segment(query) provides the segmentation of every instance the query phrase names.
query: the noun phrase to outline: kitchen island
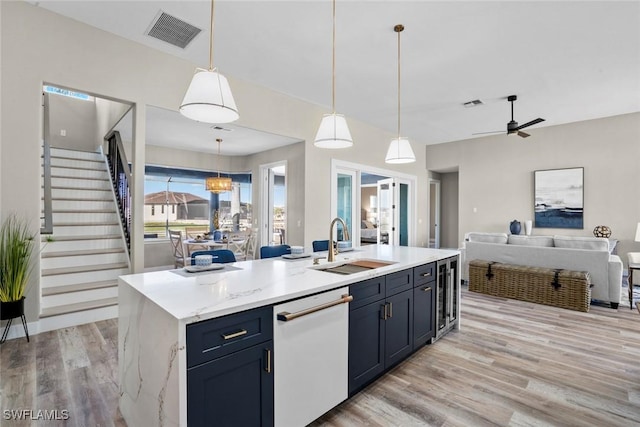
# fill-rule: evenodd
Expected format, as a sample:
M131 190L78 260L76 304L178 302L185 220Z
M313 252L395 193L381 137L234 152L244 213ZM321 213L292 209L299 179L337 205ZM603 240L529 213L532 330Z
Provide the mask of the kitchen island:
M258 312L286 302L370 281L383 276L388 277L403 271L413 272L415 268L459 256L459 251L380 245L370 245L339 254L333 264L321 259L319 265L313 265L313 257L294 259L279 258L241 262L225 265L223 270L191 274L181 270L173 270L121 276L119 280L119 353L120 409L129 426L187 426L188 403L193 396L188 396L187 371L195 363L193 358L201 355L187 348L195 341L188 337L188 329L195 330L194 325L206 325L209 320L237 314ZM355 260L376 260L390 263L379 267L348 274L337 274L319 270ZM264 345L269 349L265 370L271 373L271 346ZM278 360L278 341L273 342L273 359ZM455 315L456 326L460 318Z

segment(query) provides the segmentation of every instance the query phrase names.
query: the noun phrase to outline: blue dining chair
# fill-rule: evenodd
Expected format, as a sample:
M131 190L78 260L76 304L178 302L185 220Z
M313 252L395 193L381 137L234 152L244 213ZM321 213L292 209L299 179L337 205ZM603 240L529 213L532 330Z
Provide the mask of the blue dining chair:
M226 249L219 249L217 250L210 250L194 251L191 255L191 265L195 265L195 257L198 255L212 255L212 263L229 263L236 262L235 254L231 251Z
M260 249L260 259L268 258L279 257L286 254L290 254L290 246L285 244L281 245L271 246L262 246Z
M314 240L312 243L314 253L315 252L328 251L329 245L329 240Z

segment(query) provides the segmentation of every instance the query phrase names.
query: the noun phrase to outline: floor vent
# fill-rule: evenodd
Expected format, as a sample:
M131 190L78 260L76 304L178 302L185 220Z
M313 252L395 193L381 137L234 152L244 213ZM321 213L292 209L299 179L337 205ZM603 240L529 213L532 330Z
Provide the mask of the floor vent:
M153 21L146 34L150 36L183 49L202 31L198 28L186 22L164 12L160 11L160 12Z

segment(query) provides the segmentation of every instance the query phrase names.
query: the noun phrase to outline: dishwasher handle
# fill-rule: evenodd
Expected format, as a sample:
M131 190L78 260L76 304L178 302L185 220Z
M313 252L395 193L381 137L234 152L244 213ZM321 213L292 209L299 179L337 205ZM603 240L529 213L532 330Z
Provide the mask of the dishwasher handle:
M281 312L277 314L277 319L281 321L290 321L303 316L319 311L341 304L350 302L354 299L352 295L342 295L342 297L338 300L330 302L313 307L293 313L285 312Z

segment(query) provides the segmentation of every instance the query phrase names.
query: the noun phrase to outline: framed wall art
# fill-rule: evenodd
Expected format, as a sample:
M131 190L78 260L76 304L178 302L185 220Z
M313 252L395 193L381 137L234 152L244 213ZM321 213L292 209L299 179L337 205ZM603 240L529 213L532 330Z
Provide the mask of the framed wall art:
M534 171L534 227L541 228L561 228L584 229L584 214L583 210L584 198L584 168L578 167L576 168L542 170Z

